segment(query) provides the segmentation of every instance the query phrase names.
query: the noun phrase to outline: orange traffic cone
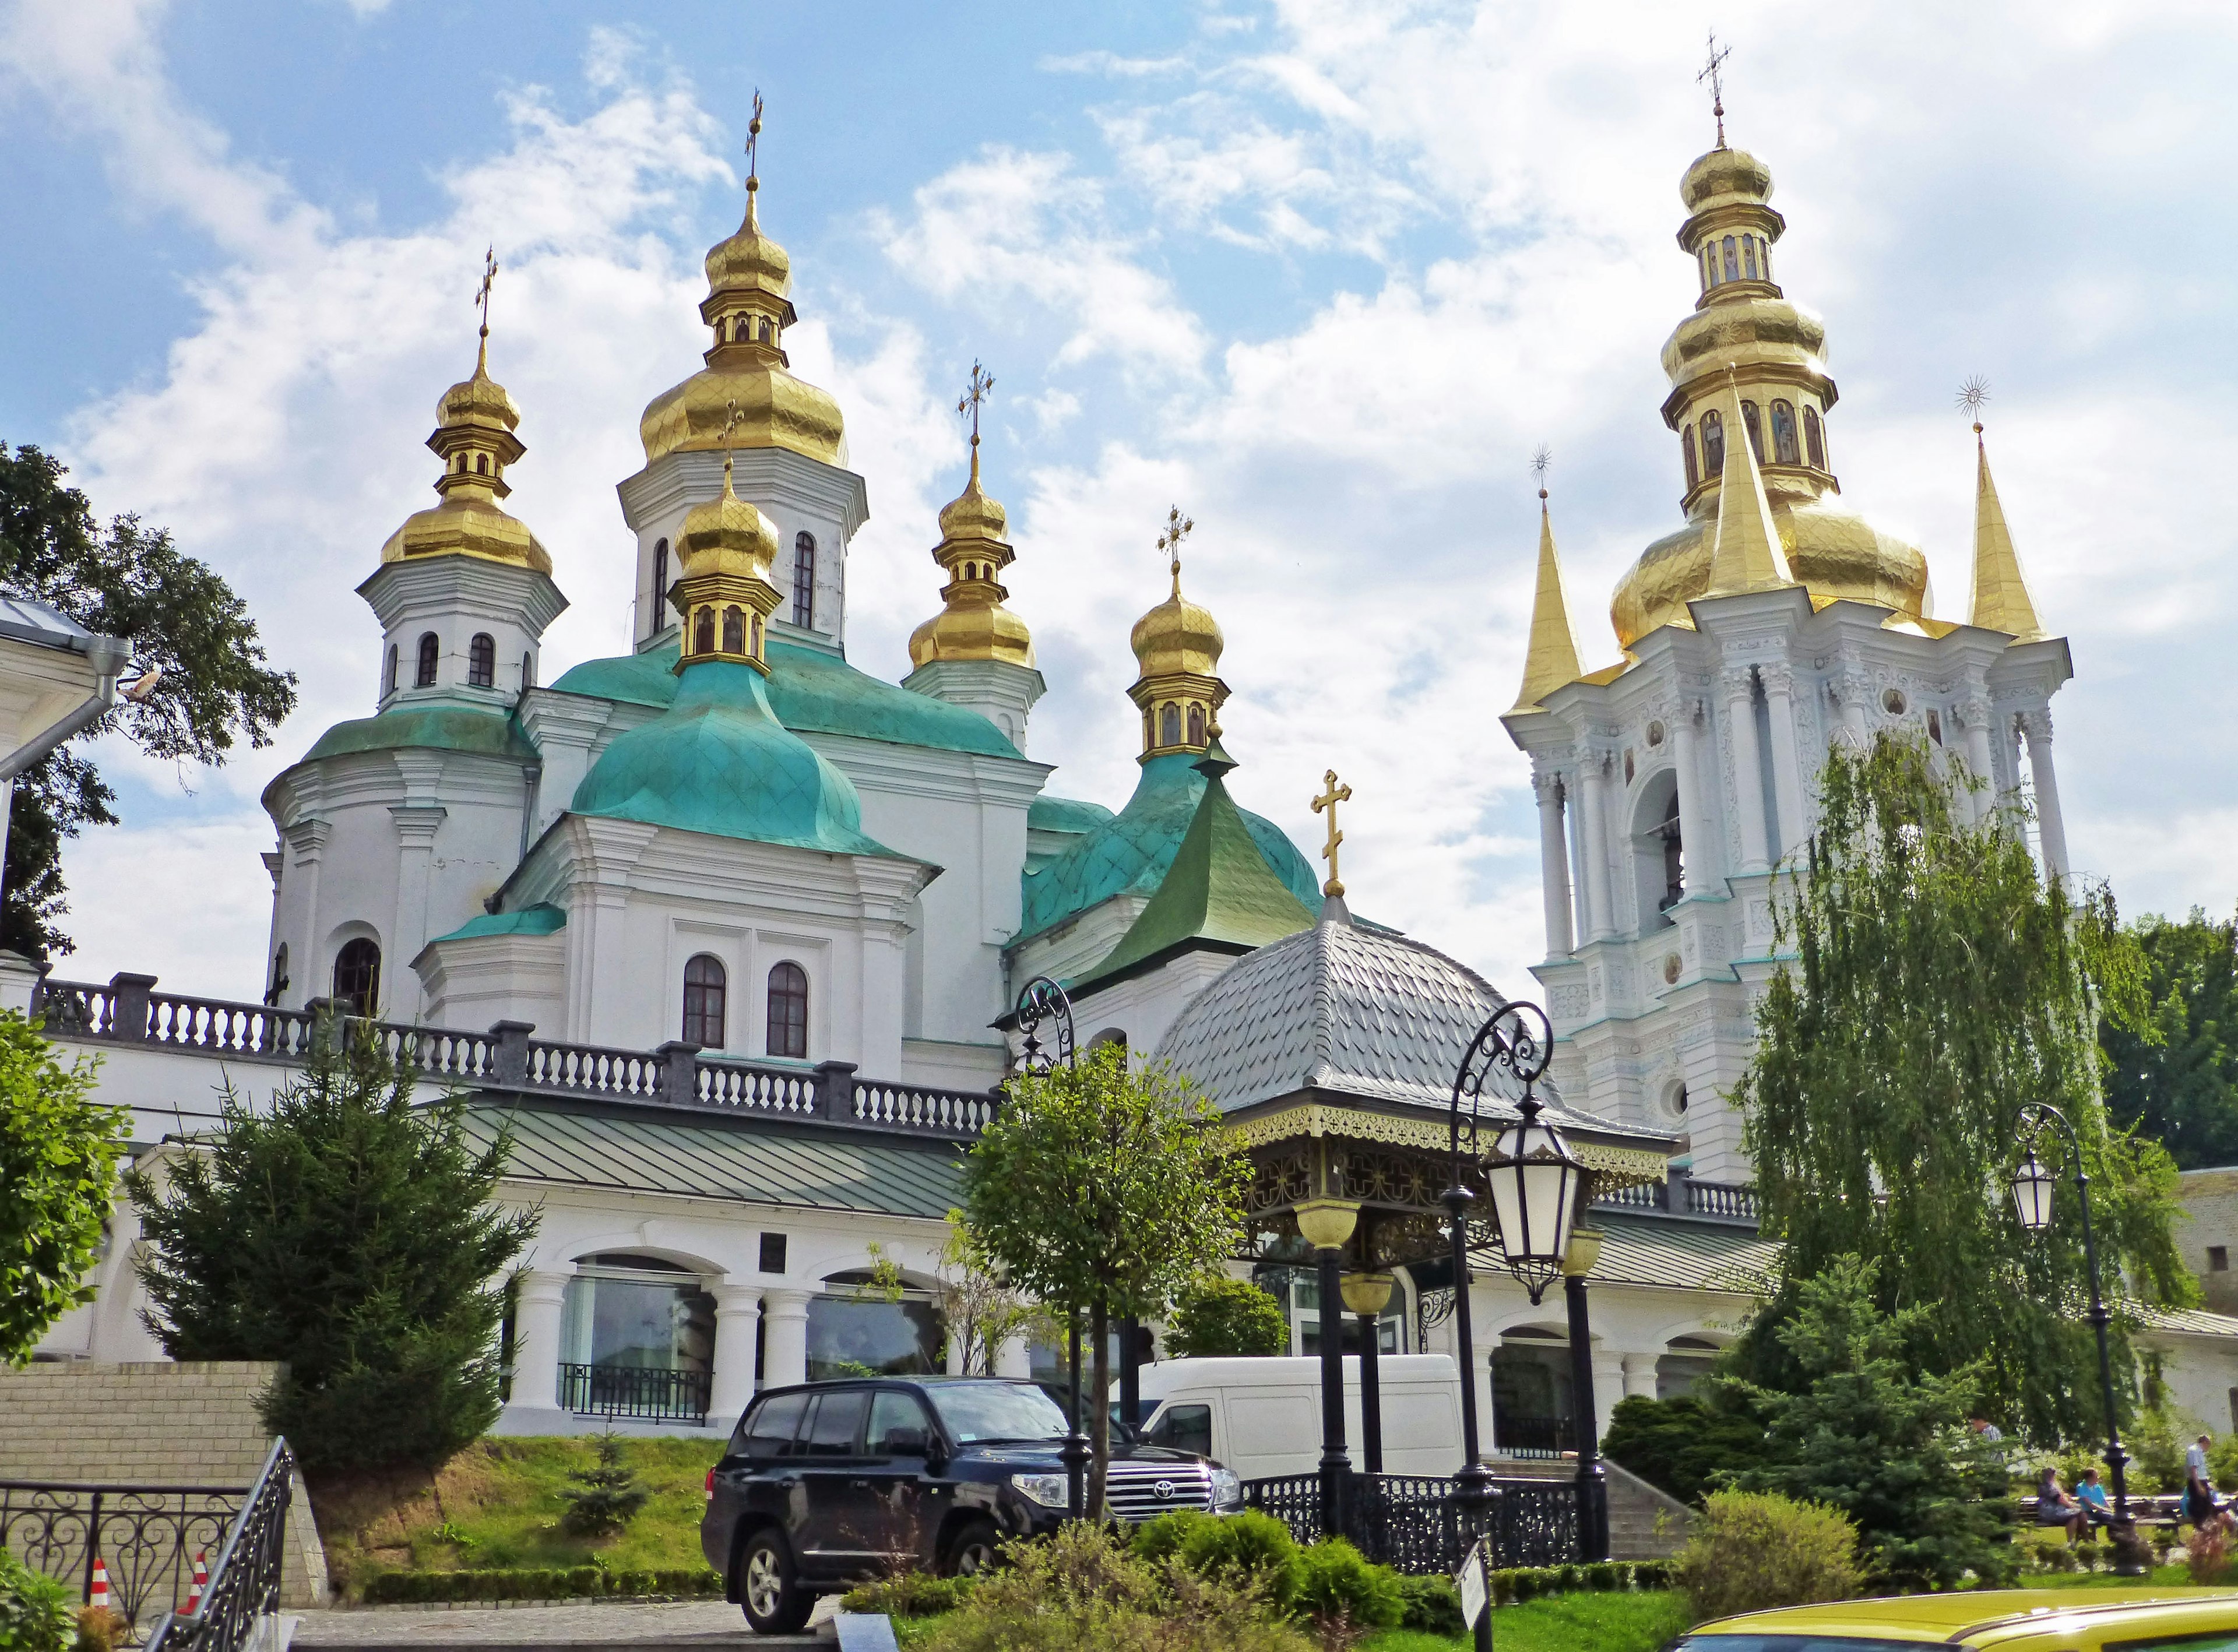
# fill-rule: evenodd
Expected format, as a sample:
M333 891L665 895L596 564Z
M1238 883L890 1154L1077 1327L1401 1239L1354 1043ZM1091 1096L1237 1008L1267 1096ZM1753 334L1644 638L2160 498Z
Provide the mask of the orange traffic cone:
M206 1550L197 1551L193 1563L192 1580L189 1593L183 1609L184 1613L191 1615L198 1609L208 1583L208 1574L206 1563Z
M109 1578L104 1562L97 1556L94 1558L89 1605L95 1609L105 1611L110 1609L111 1601Z

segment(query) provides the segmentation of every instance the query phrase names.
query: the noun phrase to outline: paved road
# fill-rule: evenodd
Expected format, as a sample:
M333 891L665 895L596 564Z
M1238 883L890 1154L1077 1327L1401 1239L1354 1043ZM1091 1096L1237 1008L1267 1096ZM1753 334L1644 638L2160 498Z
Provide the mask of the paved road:
M753 1635L735 1605L715 1602L635 1604L588 1602L550 1606L313 1610L301 1612L292 1644L321 1652L361 1649L381 1652L394 1649L472 1649L478 1652L653 1652L763 1649L831 1647L831 1641L812 1635L771 1637Z

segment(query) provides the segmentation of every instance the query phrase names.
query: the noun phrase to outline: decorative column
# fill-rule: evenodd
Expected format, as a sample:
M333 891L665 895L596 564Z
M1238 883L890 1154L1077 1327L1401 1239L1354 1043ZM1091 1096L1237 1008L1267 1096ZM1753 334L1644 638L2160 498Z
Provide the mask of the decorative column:
M1542 887L1548 960L1566 959L1573 949L1571 886L1563 818L1564 803L1559 777L1551 770L1535 771L1532 781L1537 796L1540 834Z
M510 1406L522 1409L555 1411L561 1405L558 1383L565 1285L568 1277L566 1273L530 1270L518 1275L514 1310L513 1365Z
M1659 1354L1652 1352L1628 1352L1620 1356L1621 1386L1623 1398L1640 1398L1652 1399L1657 1397Z
M1725 691L1744 874L1759 874L1768 869L1761 763L1754 716L1752 669L1746 666L1731 666L1724 670L1721 679Z
M1680 820L1683 888L1686 895L1709 893L1713 888L1712 836L1703 806L1696 720L1702 708L1691 694L1680 697L1672 723L1674 762Z
M1372 1475L1384 1472L1380 1398L1380 1325L1395 1282L1388 1272L1347 1273L1341 1283L1345 1307L1357 1316L1361 1344L1361 1441L1365 1471Z
M1771 846L1777 859L1801 843L1804 837L1802 778L1793 700L1793 672L1791 666L1782 662L1765 664L1759 671L1765 695L1770 728L1778 822Z
M764 1297L765 1334L765 1384L773 1388L796 1384L807 1381L807 1307L811 1293L801 1289L769 1290Z
M1981 783L1983 790L1970 796L1970 816L1977 822L1986 817L1999 803L1998 778L1994 767L1990 736L1992 712L1986 698L1970 698L1958 708L1963 721L1967 763L1974 776Z
M1590 942L1612 936L1615 931L1608 865L1606 809L1606 753L1589 748L1581 754L1585 843L1587 863L1585 881L1589 895L1590 915L1586 934Z
M715 1331L709 1410L710 1423L728 1425L744 1411L755 1392L755 1361L757 1336L763 1292L759 1286L726 1284L715 1285L711 1292L715 1301Z
M2069 874L2069 860L2051 749L2052 728L2048 708L2022 714L2033 784L2040 846L2048 879L2063 879Z
M1577 1462L1576 1477L1581 1558L1589 1563L1607 1559L1609 1549L1606 1477L1599 1453L1599 1411L1594 1391L1594 1366L1587 1295L1587 1275L1599 1256L1601 1235L1588 1229L1574 1229L1565 1267L1565 1293L1573 1390L1572 1407Z
M1872 691L1871 679L1854 656L1845 656L1838 684L1838 698L1842 721L1856 750L1868 750L1871 743L1868 717Z
M1335 1536L1345 1533L1347 1496L1351 1467L1347 1450L1342 1354L1344 1307L1341 1292L1343 1251L1357 1224L1359 1207L1354 1201L1322 1198L1303 1201L1295 1208L1300 1231L1316 1254L1322 1425L1321 1527L1324 1536Z

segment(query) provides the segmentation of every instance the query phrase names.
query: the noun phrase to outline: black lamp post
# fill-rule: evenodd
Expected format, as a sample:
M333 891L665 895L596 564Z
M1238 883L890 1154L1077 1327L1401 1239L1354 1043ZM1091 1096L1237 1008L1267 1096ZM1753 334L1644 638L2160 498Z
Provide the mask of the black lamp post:
M1056 980L1038 975L1024 983L1016 1000L1012 1017L1023 1043L1016 1067L1023 1072L1045 1073L1060 1062L1069 1067L1076 1063L1074 1018L1069 997ZM1092 1457L1092 1445L1083 1428L1082 1351L1077 1313L1072 1314L1068 1345L1069 1430L1059 1454L1068 1477L1068 1515L1075 1519L1083 1517L1086 1468ZM1045 1044L1041 1034L1046 1026L1051 1039Z
M2103 1303L2089 1211L2089 1180L2076 1131L2063 1113L2046 1103L2027 1106L2020 1115L2025 1145L2023 1160L2011 1174L2011 1192L2021 1226L2031 1234L2044 1232L2052 1224L2056 1177L2036 1155L2036 1144L2046 1123L2052 1124L2064 1139L2073 1166L2090 1296L2089 1319L2096 1335L2108 1442L2102 1457L2109 1470L2116 1522L2129 1523L2124 1468L2129 1458L2118 1438L2118 1417L2108 1335L2109 1315Z
M1538 1305L1548 1285L1561 1274L1585 1175L1558 1129L1538 1122L1541 1107L1532 1088L1551 1060L1553 1036L1547 1016L1533 1004L1513 1001L1494 1013L1475 1034L1455 1074L1449 1112L1450 1185L1444 1196L1450 1226L1457 1346L1460 1370L1464 1464L1457 1477L1456 1500L1472 1540L1488 1534L1498 1495L1489 1470L1481 1461L1468 1265L1468 1217L1476 1196L1465 1180L1470 1170L1480 1168L1493 1204L1502 1259ZM1521 1082L1520 1120L1500 1133L1490 1160L1479 1154L1478 1128L1484 1085L1497 1072ZM1492 1652L1489 1606L1473 1628L1478 1652Z

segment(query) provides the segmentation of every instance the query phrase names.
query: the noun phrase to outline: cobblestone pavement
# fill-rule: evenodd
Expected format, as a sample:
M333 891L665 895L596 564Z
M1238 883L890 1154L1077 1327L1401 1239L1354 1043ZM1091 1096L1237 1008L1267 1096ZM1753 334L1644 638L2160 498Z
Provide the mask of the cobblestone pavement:
M760 1649L829 1647L832 1642L811 1635L776 1637L752 1635L737 1606L718 1601L666 1603L582 1602L534 1606L331 1609L302 1611L292 1643L307 1649L415 1648L565 1649L571 1652L608 1648Z

